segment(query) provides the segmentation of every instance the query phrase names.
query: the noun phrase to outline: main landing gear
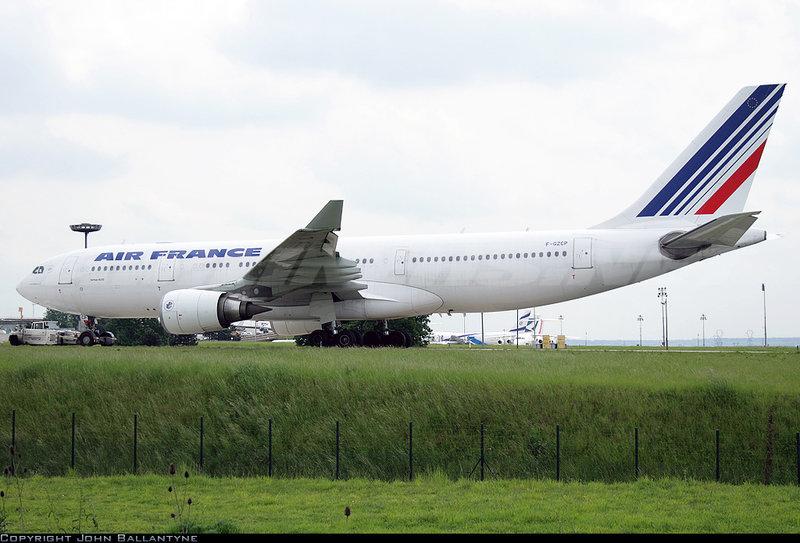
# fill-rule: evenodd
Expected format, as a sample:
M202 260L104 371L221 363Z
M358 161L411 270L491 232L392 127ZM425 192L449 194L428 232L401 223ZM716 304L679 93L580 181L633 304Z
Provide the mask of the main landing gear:
M308 339L308 345L319 347L339 347L343 348L360 346L373 348L384 347L406 348L412 346L413 339L408 333L398 330L389 330L385 321L380 330L372 330L362 333L352 330L336 329L330 325L323 329L312 332Z

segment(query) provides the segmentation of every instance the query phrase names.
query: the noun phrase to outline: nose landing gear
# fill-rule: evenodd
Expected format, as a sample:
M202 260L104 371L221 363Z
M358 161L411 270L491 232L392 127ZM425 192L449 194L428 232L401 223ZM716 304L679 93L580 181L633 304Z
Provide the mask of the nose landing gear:
M105 330L97 324L95 317L91 316L81 316L79 324L79 330L84 329L78 338L78 345L89 347L98 344L104 346L112 346L116 343L116 339L113 333Z

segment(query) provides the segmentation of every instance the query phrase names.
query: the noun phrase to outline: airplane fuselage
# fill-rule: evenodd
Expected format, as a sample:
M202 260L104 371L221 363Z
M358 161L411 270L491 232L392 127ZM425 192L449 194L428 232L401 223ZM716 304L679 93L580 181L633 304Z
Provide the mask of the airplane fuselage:
M358 262L368 299L336 301L336 319L393 318L440 312L489 312L547 305L590 295L646 280L734 248L713 246L683 260L673 260L660 252L658 240L672 229L622 229L376 237L340 237L337 250L342 257ZM133 244L84 249L61 255L43 263L18 286L19 293L37 304L67 312L110 318L159 317L163 295L171 291L234 282L282 241L277 239L250 241ZM294 305L289 297L276 304L265 303L271 310L258 318L277 321L310 319L307 300ZM764 240L763 231L750 230L739 242L736 248Z

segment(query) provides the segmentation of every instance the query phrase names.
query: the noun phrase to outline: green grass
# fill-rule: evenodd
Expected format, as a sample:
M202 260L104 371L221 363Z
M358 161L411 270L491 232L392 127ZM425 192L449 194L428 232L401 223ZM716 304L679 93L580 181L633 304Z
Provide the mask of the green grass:
M478 458L479 425L486 424L487 459L492 470L501 478L552 478L554 471L556 423L562 427L562 476L568 480L617 482L633 479L633 427L640 427L640 468L645 476L708 479L714 477L714 429L721 429L722 481L792 483L796 479L794 433L800 429L800 358L794 349L711 352L707 353L577 349L554 352L525 349L469 349L451 348L390 350L297 348L286 344L209 343L196 348L0 347L0 411L7 413L0 426L0 442L10 442L9 411L17 409L18 447L24 465L37 474L63 475L69 466L70 413L77 413L77 472L83 475L125 474L132 469L132 413L139 413L139 470L160 473L171 462L194 467L198 458L198 418L205 415L206 473L221 476L266 474L267 419L274 418L274 470L278 477L328 477L334 472L334 421L341 420L341 464L343 478L402 479L407 472L407 421L414 420L415 471L422 474L440 471L452 479L467 477Z
M19 515L18 487L8 488L5 506L9 532L175 532L181 520L195 531L223 530L245 532L797 532L800 528L797 506L800 490L796 487L752 485L738 486L670 480L645 480L633 483L558 483L550 481L513 480L477 482L432 476L410 483L361 480L335 481L316 479L219 478L191 477L187 480L152 475L91 478L68 477L27 479L22 486L22 511ZM181 502L191 496L193 503L178 520L171 519L175 496L166 489L177 482ZM345 507L352 509L349 520L343 515Z

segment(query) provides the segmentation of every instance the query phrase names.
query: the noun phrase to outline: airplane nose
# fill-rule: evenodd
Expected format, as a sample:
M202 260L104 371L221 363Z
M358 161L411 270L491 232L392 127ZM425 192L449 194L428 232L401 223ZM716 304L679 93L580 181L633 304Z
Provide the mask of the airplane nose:
M23 280L19 282L19 283L16 287L16 291L23 297L27 298L26 293L27 289L25 284L25 280Z

